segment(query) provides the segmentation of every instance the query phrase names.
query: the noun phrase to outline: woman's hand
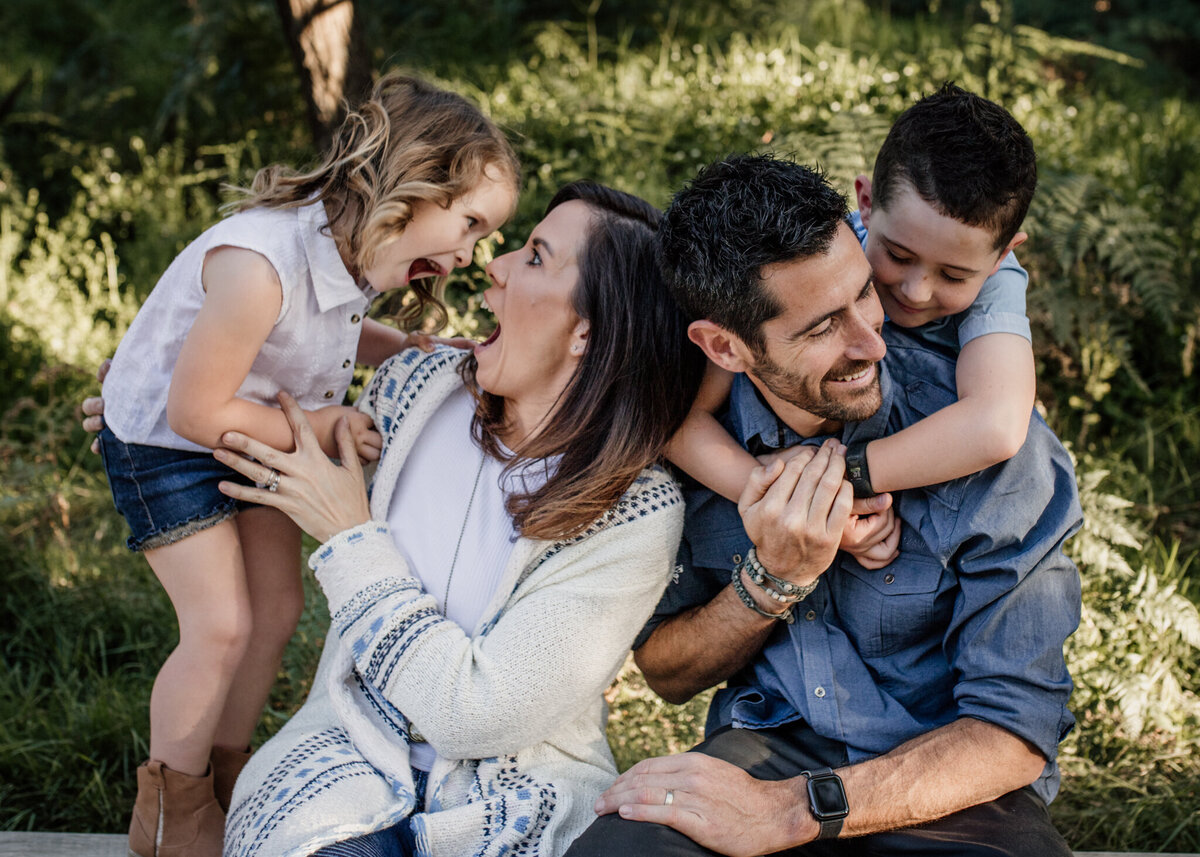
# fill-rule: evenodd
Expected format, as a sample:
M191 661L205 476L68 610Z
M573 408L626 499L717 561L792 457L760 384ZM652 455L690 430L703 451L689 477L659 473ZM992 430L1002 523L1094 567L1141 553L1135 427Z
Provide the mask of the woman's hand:
M104 401L101 396L85 398L81 405L83 415L82 426L85 431L95 434L99 432L103 426ZM98 368L96 375L98 381L103 382L111 367L112 359L105 359ZM93 453L99 453L99 443L98 438L93 438L90 448Z
M336 534L371 520L365 481L346 418L339 420L334 432L341 460L340 465L330 460L321 449L313 430L295 400L284 392L277 398L293 432L295 452L282 452L237 432L226 432L221 439L224 446L214 451L214 456L224 464L266 487L259 488L227 482L219 483L220 490L230 497L277 508L289 515L300 527L322 543Z

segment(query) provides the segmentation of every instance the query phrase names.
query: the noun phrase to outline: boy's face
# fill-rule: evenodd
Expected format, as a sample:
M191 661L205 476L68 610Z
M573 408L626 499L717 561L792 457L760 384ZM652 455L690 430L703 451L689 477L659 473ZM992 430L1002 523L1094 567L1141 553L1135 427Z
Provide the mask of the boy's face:
M982 227L971 226L939 212L906 183L900 184L886 210L872 204L871 181L864 176L858 176L855 186L862 223L869 229L865 252L874 274L880 300L890 321L902 327L915 327L964 310L974 302L988 276L995 272L1008 252L1026 239L1026 233L1018 233L1006 247L996 250L994 234Z

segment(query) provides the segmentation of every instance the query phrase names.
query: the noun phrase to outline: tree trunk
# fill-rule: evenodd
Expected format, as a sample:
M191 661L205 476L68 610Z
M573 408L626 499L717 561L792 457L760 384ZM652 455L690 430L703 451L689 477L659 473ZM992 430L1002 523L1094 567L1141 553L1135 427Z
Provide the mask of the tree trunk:
M311 132L318 149L324 150L330 141L332 133L345 115L344 98L355 102L366 95L371 81L371 62L356 18L354 0L276 0L276 4L305 98Z

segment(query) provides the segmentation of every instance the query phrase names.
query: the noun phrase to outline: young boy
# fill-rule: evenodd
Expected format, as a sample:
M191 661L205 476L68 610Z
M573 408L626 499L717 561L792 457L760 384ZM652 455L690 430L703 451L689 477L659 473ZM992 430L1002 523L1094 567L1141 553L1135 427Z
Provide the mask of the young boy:
M854 183L859 209L850 219L873 270L875 286L889 322L909 329L934 346L956 352L957 401L899 432L847 451L847 470L854 470L855 494L866 495L929 485L968 475L1012 457L1024 442L1035 394L1034 364L1024 296L1028 276L1010 252L1028 237L1020 230L1036 185L1035 151L1027 134L1006 109L948 83L904 112L892 127L877 157L873 181L860 174ZM735 502L758 461L738 446L713 416L728 396L730 375L712 365L689 417L668 446L668 458L699 481ZM894 556L899 534L897 525L886 540L867 546L842 544L866 566L879 568Z

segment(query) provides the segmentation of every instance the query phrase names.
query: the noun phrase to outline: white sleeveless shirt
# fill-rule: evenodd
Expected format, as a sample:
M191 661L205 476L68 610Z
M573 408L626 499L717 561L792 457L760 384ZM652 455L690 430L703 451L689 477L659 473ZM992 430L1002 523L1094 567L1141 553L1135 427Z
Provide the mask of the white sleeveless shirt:
M235 214L210 227L182 251L163 274L123 338L103 387L106 424L122 442L194 451L207 449L175 434L167 424L166 407L172 372L182 345L206 297L201 278L202 267L207 251L224 245L248 249L263 255L274 267L282 287L282 306L273 328L236 395L259 404L275 406L278 391L289 391L306 411L342 403L353 374L362 320L376 292L358 286L348 272L326 227L324 205L318 202L298 208L278 209L257 208Z

